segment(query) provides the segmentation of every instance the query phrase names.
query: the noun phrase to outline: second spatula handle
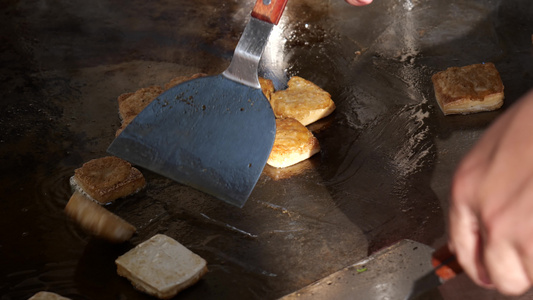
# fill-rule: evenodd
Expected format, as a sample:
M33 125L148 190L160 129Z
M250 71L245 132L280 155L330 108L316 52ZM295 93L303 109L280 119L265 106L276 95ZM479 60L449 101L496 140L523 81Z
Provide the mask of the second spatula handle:
M453 278L457 275L463 272L462 268L459 264L455 256L449 249L446 245L434 251L432 258L432 264L435 269L435 273L444 281L446 281Z
M277 25L282 15L288 0L257 0L252 12L252 17L256 18L263 21L276 25Z

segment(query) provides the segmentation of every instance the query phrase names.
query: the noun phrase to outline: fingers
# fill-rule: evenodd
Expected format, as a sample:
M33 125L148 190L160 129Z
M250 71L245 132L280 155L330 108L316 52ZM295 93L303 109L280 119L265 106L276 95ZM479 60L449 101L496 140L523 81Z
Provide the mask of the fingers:
M456 254L458 260L467 274L479 285L486 287L494 287L503 294L512 295L522 294L533 285L533 154L533 136L529 133L533 125L533 92L519 101L491 126L460 164L452 182L449 219L450 247Z
M362 6L367 5L373 2L371 1L373 0L344 0L348 3L355 6Z
M496 288L502 293L508 295L519 295L525 292L533 283L533 242L530 240L533 235L533 221L530 214L533 210L533 186L529 184L522 189L519 189L511 198L507 206L495 214L483 221L486 225L483 234L486 241L484 255L484 263L490 276ZM533 175L528 177L533 180ZM524 182L531 182L529 179Z
M477 197L475 188L483 177L484 169L484 164L480 161L475 165L469 166L470 162L466 160L466 168L464 162L461 166L455 176L452 184L451 203L449 218L449 231L450 235L449 246L456 255L457 259L467 275L477 284L484 287L489 288L493 286L485 267L481 252L482 244L480 232L480 223L476 213L478 209L472 200ZM478 159L480 156L472 156L472 159Z
M496 289L501 293L507 295L520 295L527 291L531 283L524 267L524 262L512 244L500 242L496 245L487 246L484 254L485 258L485 264L489 275Z

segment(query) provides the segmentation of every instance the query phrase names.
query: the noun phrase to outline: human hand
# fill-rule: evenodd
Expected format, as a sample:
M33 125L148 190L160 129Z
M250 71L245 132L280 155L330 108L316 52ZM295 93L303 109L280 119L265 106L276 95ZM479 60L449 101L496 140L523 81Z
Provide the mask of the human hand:
M459 262L467 274L479 285L489 288L494 288L506 295L518 295L527 291L533 284L533 91L530 91L501 116L484 134L474 147L461 162L456 172L452 183L450 215L450 236L449 247L455 252Z
M371 0L344 0L348 3L355 6L362 6L370 4L373 1Z

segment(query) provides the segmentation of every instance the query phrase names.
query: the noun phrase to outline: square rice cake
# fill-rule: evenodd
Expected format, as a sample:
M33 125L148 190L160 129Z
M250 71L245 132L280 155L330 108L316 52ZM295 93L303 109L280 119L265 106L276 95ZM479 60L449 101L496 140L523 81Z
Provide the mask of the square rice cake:
M206 261L175 240L163 234L156 234L155 236L137 246L128 252L116 259L117 273L131 281L134 287L150 295L163 299L168 299L173 297L180 291L196 283L207 271Z
M456 114L467 114L485 111L491 111L499 108L503 105L504 93L504 87L499 74L493 63L483 63L481 64L475 64L462 67L451 67L432 76L432 80L436 99L440 108L445 115Z
M140 171L132 166L129 162L114 156L109 156L91 160L85 163L79 168L75 170L75 174L71 179L71 184L75 189L88 195L100 204L104 204L109 203L119 198L124 197L137 192L145 186L146 182L144 177Z

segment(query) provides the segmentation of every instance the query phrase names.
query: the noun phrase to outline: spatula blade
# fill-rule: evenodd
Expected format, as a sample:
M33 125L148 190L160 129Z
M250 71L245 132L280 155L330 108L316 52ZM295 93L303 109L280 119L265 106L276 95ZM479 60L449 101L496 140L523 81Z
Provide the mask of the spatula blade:
M113 142L107 151L132 163L212 195L221 200L239 207L244 205L255 185L265 165L273 145L275 134L275 119L269 103L261 91L230 80L222 75L195 79L176 86L158 97L134 119Z

